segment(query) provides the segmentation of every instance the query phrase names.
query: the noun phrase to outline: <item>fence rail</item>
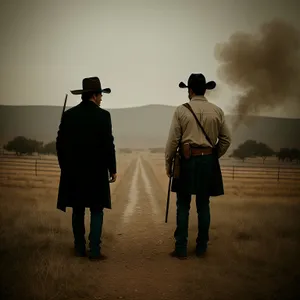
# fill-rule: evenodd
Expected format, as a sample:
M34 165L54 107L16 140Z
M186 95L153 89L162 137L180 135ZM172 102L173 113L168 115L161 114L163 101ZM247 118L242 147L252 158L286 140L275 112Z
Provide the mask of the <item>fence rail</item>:
M286 181L300 181L300 167L292 167L280 164L276 165L270 165L256 164L258 163L243 165L245 164L233 164L231 165L227 163L223 166L221 162L222 175L224 179L233 179L231 180L244 179L269 180ZM51 177L60 175L60 170L57 159L29 159L5 157L0 157L0 176L16 175L47 176Z

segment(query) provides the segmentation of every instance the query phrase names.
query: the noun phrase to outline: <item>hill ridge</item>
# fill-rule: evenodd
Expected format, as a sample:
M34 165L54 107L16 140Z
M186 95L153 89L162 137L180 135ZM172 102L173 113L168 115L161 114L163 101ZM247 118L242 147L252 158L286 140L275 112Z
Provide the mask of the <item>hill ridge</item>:
M160 147L165 145L172 117L175 110L176 106L160 104L149 104L145 105L123 108L103 108L111 112L113 126L113 130L117 147L132 147L137 148ZM0 144L3 144L18 135L23 135L29 138L37 139L46 142L53 141L56 137L62 110L62 106L48 105L0 105ZM266 143L275 150L285 147L291 147L300 148L300 141L296 137L300 136L300 119L282 118L267 116L256 116L252 115L245 118L245 122L238 129L233 132L232 143L233 148L248 139L252 139ZM225 117L229 125L234 116L225 114ZM73 107L67 105L66 109Z
M114 108L106 107L102 107L103 109L111 111L122 110L149 108L156 108L154 107L161 108L167 108L176 109L177 105L157 104L146 104L144 105L137 106L121 107ZM35 108L61 108L61 110L63 106L57 105L40 105L36 104L28 105L18 105L0 104L0 109L1 107L22 108L28 107ZM261 115L260 116L253 114L249 114L248 117L256 117L260 118L261 117L271 119L277 119L300 120L299 118L293 117L281 117L277 116ZM225 117L226 116L231 118L237 115L225 113ZM66 106L66 110L71 108L77 105L78 104L71 106Z

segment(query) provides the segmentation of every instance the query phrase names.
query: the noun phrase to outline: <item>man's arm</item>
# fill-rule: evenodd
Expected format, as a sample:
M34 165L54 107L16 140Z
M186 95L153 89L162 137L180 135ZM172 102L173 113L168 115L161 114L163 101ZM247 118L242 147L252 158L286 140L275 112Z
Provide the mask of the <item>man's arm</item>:
M107 112L108 114L108 137L107 141L108 149L108 169L111 176L117 172L116 169L116 155L115 150L114 139L112 131L112 125L111 116L109 112Z
M231 143L231 134L225 119L224 113L222 111L222 121L219 133L218 140L219 138L218 145L218 156L219 158L223 156L225 154L229 147Z
M165 163L166 171L169 173L171 169L172 161L175 156L179 141L181 139L182 131L181 133L181 128L178 116L178 109L176 109L173 116L171 124L167 141L165 149Z

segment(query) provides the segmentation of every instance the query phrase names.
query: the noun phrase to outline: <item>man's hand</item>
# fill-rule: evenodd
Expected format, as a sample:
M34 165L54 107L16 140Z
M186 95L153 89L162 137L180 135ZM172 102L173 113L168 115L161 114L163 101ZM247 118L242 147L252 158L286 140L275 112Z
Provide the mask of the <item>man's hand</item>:
M166 169L166 174L169 178L171 175L171 173L169 169Z
M117 173L113 174L112 174L110 179L109 182L112 183L116 181L117 177Z

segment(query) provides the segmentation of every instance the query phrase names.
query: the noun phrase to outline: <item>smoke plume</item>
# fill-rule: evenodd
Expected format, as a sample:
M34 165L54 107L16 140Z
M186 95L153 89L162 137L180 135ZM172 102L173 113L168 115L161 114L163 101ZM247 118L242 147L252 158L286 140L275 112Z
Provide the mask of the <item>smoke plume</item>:
M237 87L240 91L233 113L237 116L233 129L237 127L249 113L258 113L266 109L271 110L279 106L288 105L292 102L296 102L296 107L300 109L300 33L297 29L281 20L276 19L268 23L263 24L257 34L250 34L242 32L238 32L232 35L228 42L217 44L215 50L215 55L217 59L221 64L218 71L219 77L232 88Z

